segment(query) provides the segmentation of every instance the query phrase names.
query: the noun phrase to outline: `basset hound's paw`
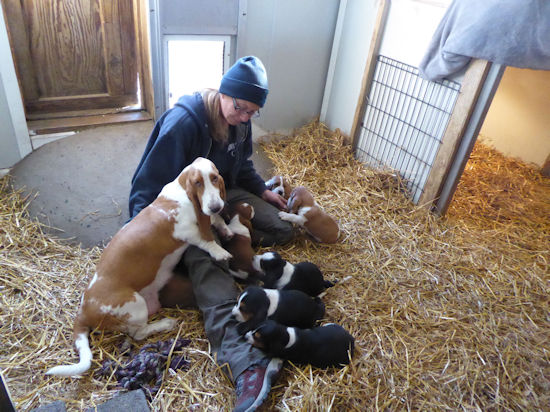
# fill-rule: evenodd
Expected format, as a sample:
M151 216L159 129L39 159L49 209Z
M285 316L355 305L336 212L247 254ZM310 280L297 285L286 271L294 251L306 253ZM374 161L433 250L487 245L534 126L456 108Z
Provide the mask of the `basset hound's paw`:
M225 228L220 228L218 231L219 236L220 236L223 241L227 241L231 240L234 236L234 234L229 227L226 226Z
M228 251L227 251L221 247L217 248L213 249L215 250L210 251L210 255L216 260L220 261L223 260L227 260L233 257L232 256Z

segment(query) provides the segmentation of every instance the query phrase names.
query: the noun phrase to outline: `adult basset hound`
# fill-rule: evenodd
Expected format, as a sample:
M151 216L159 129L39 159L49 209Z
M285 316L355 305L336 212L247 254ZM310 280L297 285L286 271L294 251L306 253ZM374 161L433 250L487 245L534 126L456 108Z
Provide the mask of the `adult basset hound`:
M104 250L96 267L96 271L84 292L74 325L73 336L80 360L78 364L58 366L48 370L46 374L67 376L80 375L90 368L92 357L88 337L90 330L107 330L124 332L138 340L146 338L152 334L173 329L176 324L176 319L166 318L148 324L148 317L160 309L158 293L173 275L173 269L189 245L194 245L206 251L216 260L230 259L231 255L216 242L210 225L214 225L222 235L229 237L233 235L218 213L224 208L225 192L224 181L211 161L198 157L194 162L185 168L175 180L164 186L157 198L117 232Z

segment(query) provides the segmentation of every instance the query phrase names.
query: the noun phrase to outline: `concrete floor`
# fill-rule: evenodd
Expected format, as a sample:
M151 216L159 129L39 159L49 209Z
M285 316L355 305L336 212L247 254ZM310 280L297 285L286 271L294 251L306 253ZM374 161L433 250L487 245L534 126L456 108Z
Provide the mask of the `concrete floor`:
M104 246L128 219L128 198L131 178L144 150L149 135L154 125L152 121L102 126L81 131L71 136L45 144L37 149L13 167L10 173L13 177L14 186L32 196L28 211L31 215L51 227L50 231L58 237L71 239L75 243L80 243L83 247ZM270 176L271 163L255 143L252 158L259 174L267 180ZM255 141L266 133L254 126L253 133Z

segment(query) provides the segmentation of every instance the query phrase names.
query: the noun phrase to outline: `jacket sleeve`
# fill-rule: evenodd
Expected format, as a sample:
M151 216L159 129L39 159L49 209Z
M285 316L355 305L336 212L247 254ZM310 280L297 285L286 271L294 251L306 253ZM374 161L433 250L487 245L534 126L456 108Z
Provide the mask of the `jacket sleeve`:
M252 134L249 126L247 137L243 143L243 161L238 173L236 180L237 185L242 188L258 196L260 196L266 189L265 182L256 171L250 157L252 154Z
M140 163L133 177L129 201L129 212L130 218L134 217L144 208L154 201L164 186L175 179L179 174L183 168L189 164L189 153L186 149L187 136L183 133L183 129L176 124L168 127L165 121L165 125L161 127L156 136L152 133Z

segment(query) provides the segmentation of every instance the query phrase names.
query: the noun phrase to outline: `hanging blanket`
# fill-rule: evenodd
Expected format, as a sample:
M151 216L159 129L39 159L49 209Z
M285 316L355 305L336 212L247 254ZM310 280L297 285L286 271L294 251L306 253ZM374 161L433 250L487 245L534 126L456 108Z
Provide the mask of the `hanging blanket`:
M478 58L504 65L524 68L550 70L550 0L453 0L442 19L419 66L420 74L430 80L438 80L457 72L467 65L472 58Z

